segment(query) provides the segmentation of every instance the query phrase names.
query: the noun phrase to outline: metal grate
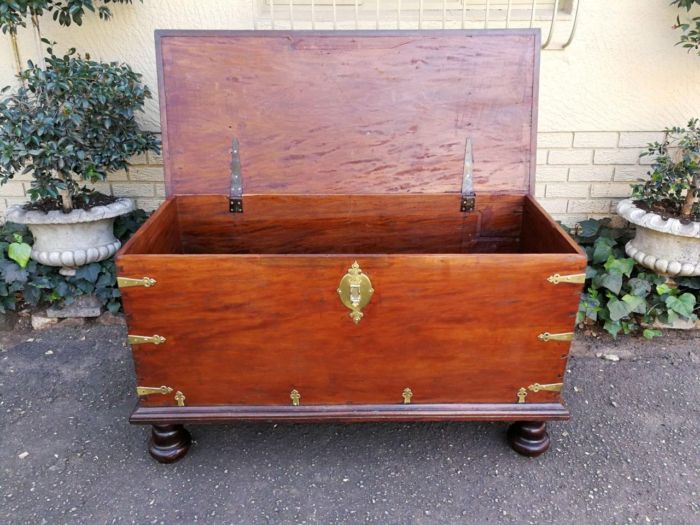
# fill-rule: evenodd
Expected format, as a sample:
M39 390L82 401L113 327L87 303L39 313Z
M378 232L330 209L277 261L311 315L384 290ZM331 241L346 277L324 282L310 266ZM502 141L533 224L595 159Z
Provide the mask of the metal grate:
M543 49L564 49L570 45L575 35L581 0L251 0L253 4L254 22L255 29L454 29L507 28L541 28L543 36Z

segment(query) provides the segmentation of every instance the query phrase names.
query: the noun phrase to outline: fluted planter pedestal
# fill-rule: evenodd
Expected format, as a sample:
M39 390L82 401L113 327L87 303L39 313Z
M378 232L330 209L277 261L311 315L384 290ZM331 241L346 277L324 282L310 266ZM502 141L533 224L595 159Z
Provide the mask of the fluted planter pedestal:
M73 275L77 267L106 259L114 255L121 245L114 235L113 230L114 218L134 210L134 202L126 198L119 198L113 203L103 206L96 206L88 210L75 209L68 213L57 211L46 212L24 209L22 205L15 205L7 210L6 221L27 225L34 238L34 243L32 247L31 258L44 265L61 267L60 273L64 275Z
M678 276L700 276L700 222L694 221L684 223L675 218L665 219L657 214L637 207L632 199L627 199L620 202L617 207L617 213L622 217L637 226L635 237L625 245L625 249L627 254L640 264L661 274L673 277Z

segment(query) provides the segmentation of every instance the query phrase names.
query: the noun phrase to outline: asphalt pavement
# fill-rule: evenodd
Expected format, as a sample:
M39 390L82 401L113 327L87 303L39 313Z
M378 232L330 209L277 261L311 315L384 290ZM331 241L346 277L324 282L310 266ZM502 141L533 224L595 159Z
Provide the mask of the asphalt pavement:
M619 340L578 338L569 364L564 395L574 415L570 421L550 423L551 449L534 460L517 455L505 444L506 423L338 424L298 425L250 424L190 427L195 442L188 455L176 465L154 463L145 450L149 427L128 425L127 418L135 403L133 371L123 327L92 325L0 333L0 524L86 524L121 523L150 524L367 524L700 524L700 334L683 333L651 342L629 338Z

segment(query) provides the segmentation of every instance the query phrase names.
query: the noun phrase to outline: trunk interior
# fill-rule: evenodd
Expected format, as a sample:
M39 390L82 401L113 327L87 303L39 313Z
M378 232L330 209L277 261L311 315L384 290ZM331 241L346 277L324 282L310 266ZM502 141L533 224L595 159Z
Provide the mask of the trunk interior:
M120 251L120 255L135 254L281 254L298 255L327 254L476 254L480 253L527 254L547 253L582 254L581 250L558 225L552 221L531 196L516 194L486 194L477 196L476 212L460 213L460 194L384 194L380 195L250 195L243 198L243 213L230 213L227 195L183 195L170 198Z

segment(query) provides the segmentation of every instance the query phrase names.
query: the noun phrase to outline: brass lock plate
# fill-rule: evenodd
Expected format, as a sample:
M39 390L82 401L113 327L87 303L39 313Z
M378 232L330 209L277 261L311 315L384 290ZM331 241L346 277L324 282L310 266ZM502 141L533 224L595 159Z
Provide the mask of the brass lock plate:
M362 309L369 303L374 292L369 276L365 275L356 260L348 270L348 272L343 276L337 289L337 292L343 305L352 311L348 314L356 325L363 317Z

